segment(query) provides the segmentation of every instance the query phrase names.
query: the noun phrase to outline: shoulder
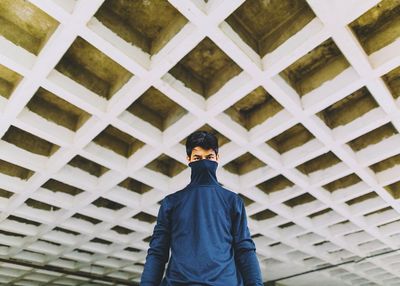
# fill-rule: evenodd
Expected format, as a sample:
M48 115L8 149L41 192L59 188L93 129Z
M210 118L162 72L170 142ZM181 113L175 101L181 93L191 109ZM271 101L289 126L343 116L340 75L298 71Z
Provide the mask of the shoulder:
M243 201L239 194L234 192L231 190L225 187L221 186L218 187L220 193L224 196L225 200L232 206L236 207L242 203L243 203Z
M164 197L162 201L165 203L170 204L172 204L181 198L186 193L187 189L186 187L184 188L169 194Z

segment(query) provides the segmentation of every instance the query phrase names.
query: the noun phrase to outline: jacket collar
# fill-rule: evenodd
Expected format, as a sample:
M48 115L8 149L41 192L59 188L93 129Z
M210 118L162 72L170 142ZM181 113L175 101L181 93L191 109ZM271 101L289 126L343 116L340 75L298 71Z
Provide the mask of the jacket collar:
M193 161L189 163L189 167L191 168L191 178L190 185L220 185L220 184L217 179L216 175L216 171L218 166L218 162L211 160L206 159L202 159L202 160Z

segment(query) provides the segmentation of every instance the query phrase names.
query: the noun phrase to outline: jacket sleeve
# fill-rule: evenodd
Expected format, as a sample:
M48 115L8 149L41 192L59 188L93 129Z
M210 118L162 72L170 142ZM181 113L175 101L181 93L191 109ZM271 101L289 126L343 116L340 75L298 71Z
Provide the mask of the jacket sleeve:
M241 197L237 196L236 198L235 211L233 218L233 244L235 255L235 259L237 267L243 278L244 284L246 286L262 286L263 284L259 263L256 254L256 249L255 244L251 237L247 224L247 219L246 212L243 201Z
M150 246L147 253L146 260L141 278L140 286L159 286L163 277L166 261L167 263L169 258L170 244L170 219L169 215L170 211L169 209L167 197L165 197L161 202L157 218L157 222L154 228L153 234L150 242Z

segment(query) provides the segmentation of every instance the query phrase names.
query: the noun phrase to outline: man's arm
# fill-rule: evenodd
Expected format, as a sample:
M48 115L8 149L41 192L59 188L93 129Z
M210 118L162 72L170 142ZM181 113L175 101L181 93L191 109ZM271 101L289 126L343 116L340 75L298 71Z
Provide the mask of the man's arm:
M263 285L260 267L255 253L256 249L255 245L251 237L247 224L247 219L246 212L243 201L238 195L236 199L234 218L233 216L233 243L236 263L243 278L245 286L261 286Z
M150 246L147 253L146 260L143 273L142 273L140 285L143 286L159 286L161 282L165 267L165 265L169 258L170 240L170 227L169 208L167 198L164 198L161 203L158 214L157 218L157 222L154 228L154 232L150 241Z

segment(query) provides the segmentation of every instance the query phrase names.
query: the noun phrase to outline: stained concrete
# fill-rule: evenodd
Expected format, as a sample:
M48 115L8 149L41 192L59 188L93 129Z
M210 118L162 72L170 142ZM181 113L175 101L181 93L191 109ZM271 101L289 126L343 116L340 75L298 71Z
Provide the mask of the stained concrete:
M371 169L376 173L378 173L396 166L396 165L400 165L400 154L393 156L386 159L382 161L376 163L370 166Z
M22 78L22 76L15 72L0 64L0 96L2 96L8 99Z
M76 236L80 234L74 231L70 230L68 230L60 227L56 227L52 230L55 232L61 232L64 234L62 235L68 234Z
M112 242L107 240L98 238L96 238L98 237L94 238L91 240L90 241L90 242L106 245L111 245L112 243Z
M253 155L248 152L231 161L222 167L228 171L238 175L242 175L259 168L266 166L266 164L257 158Z
M371 131L347 143L353 149L353 151L359 151L371 145L378 143L386 138L390 137L396 134L398 134L398 132L391 123L388 123Z
M240 193L238 195L241 197L246 207L247 206L251 204L255 202L251 199L247 197Z
M333 192L337 190L346 188L351 186L360 182L361 180L355 173L351 174L336 180L323 186L323 188L329 191L329 192Z
M114 152L127 158L133 154L139 149L144 146L144 143L137 139L123 132L116 128L111 125L109 125L98 135L93 139L94 142Z
M226 110L224 112L230 116L233 120L249 130L255 126L262 123L269 118L273 116L284 108L270 95L267 92L263 87L258 87L243 98L241 99Z
M41 223L24 218L12 215L10 215L6 218L9 220L10 220L24 224L26 224L36 226L40 226L41 224Z
M92 204L99 208L105 208L116 211L117 210L122 209L124 206L121 204L117 203L113 201L111 201L102 197L99 197L99 198L92 202Z
M36 209L48 211L56 211L60 209L59 207L56 207L52 205L44 203L43 202L31 199L27 199L29 200L25 201L25 204L30 207Z
M166 0L140 0L136 1L120 0L106 0L94 16L111 30L124 40L140 48L144 51L152 55L160 51L183 27L187 23L187 19Z
M146 165L145 167L157 172L159 172L169 177L174 177L186 168L187 168L187 166L172 158L164 154L162 154L159 156L151 162Z
M68 165L81 169L81 170L86 172L97 177L99 177L109 170L109 169L85 158L79 155L76 155L68 164Z
M77 195L82 193L84 191L83 190L78 188L53 179L51 179L42 185L42 188L44 188L53 192L60 192L73 196L77 196Z
M11 125L1 139L5 141L29 152L48 157L55 153L60 147L39 137Z
M293 87L300 96L302 96L322 85L323 83L332 79L338 75L351 65L348 62L336 45L332 39L328 39L299 59L284 70L278 74Z
M116 227L112 227L111 230L112 230L118 233L118 234L127 235L132 233L135 231L119 226L114 226ZM137 250L136 252L138 252Z
M301 146L305 144L309 141L316 138L301 124L297 124L282 133L278 135L266 142L267 144L278 152L282 154L295 148Z
M373 109L380 107L376 101L365 86L348 96L337 102L331 105L322 111L317 114L325 123L329 127L333 129L339 126L345 125L362 116Z
M131 191L139 194L143 194L147 192L152 189L151 187L141 182L131 178L128 178L126 179L117 185Z
M81 37L77 37L73 43L56 66L55 69L98 95L107 99L110 99L132 76L132 74L124 68Z
M258 188L264 192L264 193L269 194L291 187L295 184L282 175L279 175L275 177L261 183L256 186Z
M262 57L275 49L299 31L313 19L315 15L305 0L253 0L251 1L246 1L227 18L226 21L250 47Z
M17 177L23 180L28 180L34 173L34 171L25 168L0 159L0 173L2 173L9 176Z
M157 89L153 87L151 87L144 93L128 107L127 111L144 120L148 122L157 128L163 131L176 122L186 114L187 114L187 110L186 110L172 100L170 99Z
M400 97L400 67L397 67L382 77L386 84L390 90L393 97L396 99Z
M62 99L58 97L54 94L41 87L40 87L28 103L27 107L29 110L46 119L71 130L72 131L76 131L89 119L91 115L85 111Z
M154 216L144 212L141 212L139 213L132 217L132 218L137 219L144 222L151 223L155 222L157 219L158 218Z
M252 219L259 220L266 220L274 217L278 215L277 214L267 209L257 213L250 216Z
M298 170L305 174L310 174L314 172L322 170L328 168L341 162L339 158L334 154L332 152L328 152L315 158L308 161L296 167Z
M0 197L5 198L10 198L13 194L13 193L6 190L0 188Z
M308 193L305 193L301 195L289 200L283 203L286 205L293 208L299 205L305 204L316 200L312 195Z
M327 208L327 209L322 210L312 214L307 217L311 218L315 218L322 215L326 214L330 212L334 212L333 211L331 208Z
M82 214L78 213L76 213L71 217L73 218L85 221L90 223L94 225L98 224L102 221L97 219L96 219L92 217L86 216Z
M394 183L385 187L386 190L392 195L394 199L400 199L400 181L398 181Z
M367 54L371 54L376 51L388 45L397 39L400 35L400 2L397 0L383 0L351 23L348 25L352 30L360 42Z
M10 41L19 46L36 55L38 55L40 51L57 27L59 23L54 19L37 7L26 0L2 0L0 3L0 34Z
M360 196L359 196L346 202L346 204L348 204L350 206L360 203L364 201L378 197L378 196L375 192L371 192L364 195Z
M206 37L191 51L170 70L169 73L176 78L181 81L184 85L206 98L208 98L216 92L231 79L239 74L243 70L232 60L213 42L207 37Z

